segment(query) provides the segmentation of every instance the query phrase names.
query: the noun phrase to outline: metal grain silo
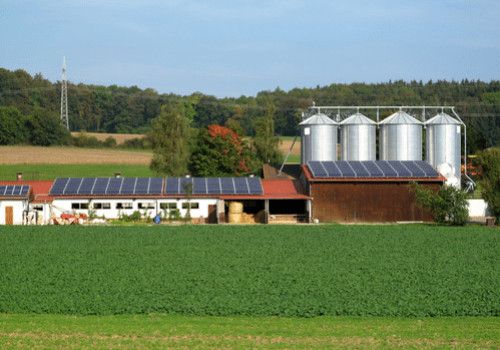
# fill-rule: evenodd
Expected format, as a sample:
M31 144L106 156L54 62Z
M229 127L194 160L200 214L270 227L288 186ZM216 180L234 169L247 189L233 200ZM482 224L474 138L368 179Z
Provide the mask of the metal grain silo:
M380 139L379 137L380 152L379 156L381 160L422 160L422 122L402 111L398 111L380 122Z
M359 112L352 115L341 122L341 134L342 156L342 160L350 160L359 161L376 160L376 123Z
M337 160L337 151L336 153L337 143L338 123L337 123L324 114L318 113L303 121L299 124L301 128L301 164L305 164L309 161L333 161Z
M459 180L461 175L461 123L446 113L442 112L425 122L426 128L426 161L437 169L442 168L445 163L450 167L450 173ZM448 177L447 174L442 174Z

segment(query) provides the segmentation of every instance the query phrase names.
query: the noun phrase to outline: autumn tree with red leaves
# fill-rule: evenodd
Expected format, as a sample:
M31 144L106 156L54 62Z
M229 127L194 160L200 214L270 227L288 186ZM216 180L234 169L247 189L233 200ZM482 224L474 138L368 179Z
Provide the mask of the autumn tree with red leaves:
M196 145L191 156L189 169L193 176L226 176L243 175L255 172L258 164L248 144L234 131L226 127L219 125L210 125L205 129L201 129L198 134Z

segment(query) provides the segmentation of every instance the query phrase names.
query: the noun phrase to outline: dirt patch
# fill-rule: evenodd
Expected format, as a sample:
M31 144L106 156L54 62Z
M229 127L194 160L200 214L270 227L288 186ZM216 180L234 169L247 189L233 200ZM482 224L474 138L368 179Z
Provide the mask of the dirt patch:
M92 149L68 147L46 147L24 146L0 146L0 164L132 164L149 165L152 156L152 152L142 151L132 151L108 149Z

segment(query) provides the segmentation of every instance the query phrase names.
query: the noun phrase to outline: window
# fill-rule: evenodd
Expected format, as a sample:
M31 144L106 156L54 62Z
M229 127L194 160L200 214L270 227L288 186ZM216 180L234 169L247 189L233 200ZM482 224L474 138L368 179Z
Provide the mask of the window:
M116 204L116 209L132 209L133 207L133 206L132 202L119 202L117 203Z
M182 205L183 210L184 209L188 209L189 203L190 205L190 209L199 209L199 203L197 202L186 202L182 203Z
M138 204L138 208L141 209L155 209L155 203L153 202L139 202Z
M97 203L93 203L93 208L96 209L109 209L111 208L111 204L108 202L95 202Z
M74 209L88 209L88 203L73 202L71 205L71 208Z
M167 209L177 209L177 203L175 202L168 202L164 203L160 203L160 208L164 210Z

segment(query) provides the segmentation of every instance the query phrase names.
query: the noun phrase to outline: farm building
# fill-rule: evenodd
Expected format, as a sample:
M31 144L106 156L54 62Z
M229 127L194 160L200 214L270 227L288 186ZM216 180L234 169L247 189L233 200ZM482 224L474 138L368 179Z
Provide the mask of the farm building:
M45 224L54 223L65 216L92 217L107 219L115 219L138 212L144 217L154 218L158 214L165 219L180 219L189 216L194 223L222 223L307 222L309 218L308 213L310 206L308 196L304 195L299 182L289 179L280 179L264 180L257 177L223 178L170 177L166 178L132 178L112 177L108 178L63 178L52 181L5 181L0 183L10 186L8 191L4 189L9 195L13 190L16 196L0 197L0 204L14 207L15 219L11 220L9 208L9 220L1 222L11 224ZM20 197L21 186L27 193Z
M28 207L30 192L30 187L25 185L0 185L0 224L5 224L9 225L16 224L18 225L23 223Z
M336 162L309 162L307 166L303 166L301 178L307 190L307 194L312 198L312 219L321 222L391 222L432 221L431 214L417 205L411 184L416 183L436 192L446 179L440 175L428 164L422 161L338 161Z

